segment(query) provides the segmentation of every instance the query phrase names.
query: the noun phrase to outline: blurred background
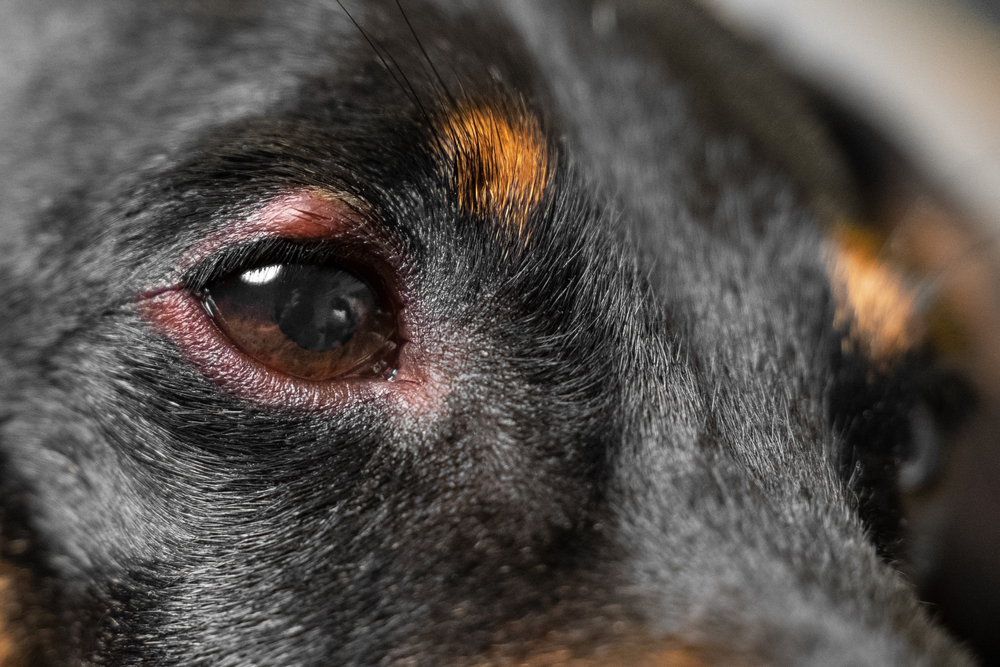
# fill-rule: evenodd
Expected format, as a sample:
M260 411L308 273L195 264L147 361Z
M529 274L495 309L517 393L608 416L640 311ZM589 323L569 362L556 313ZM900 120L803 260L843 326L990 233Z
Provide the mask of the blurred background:
M946 433L943 467L935 482L906 496L911 572L933 612L970 645L987 667L1000 667L1000 251L1000 0L702 0L722 21L772 53L785 68L871 126L890 173L876 223L890 227L885 252L912 272L917 285L946 317L951 336L942 362L971 380L977 398L971 416Z

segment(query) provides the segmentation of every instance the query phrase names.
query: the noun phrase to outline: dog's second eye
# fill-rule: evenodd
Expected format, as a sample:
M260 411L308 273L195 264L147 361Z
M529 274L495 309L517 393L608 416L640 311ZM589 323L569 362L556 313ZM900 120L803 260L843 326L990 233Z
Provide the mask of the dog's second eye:
M222 332L242 351L268 367L295 377L317 381L328 380L347 375L370 376L382 373L387 365L386 358L396 349L394 316L372 287L356 275L333 266L301 264L271 264L244 271L211 283L200 291L203 304Z

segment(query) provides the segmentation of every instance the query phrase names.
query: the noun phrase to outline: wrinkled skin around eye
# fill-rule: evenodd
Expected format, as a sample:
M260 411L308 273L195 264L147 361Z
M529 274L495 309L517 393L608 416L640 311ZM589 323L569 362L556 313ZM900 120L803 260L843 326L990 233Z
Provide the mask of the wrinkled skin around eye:
M215 281L202 290L203 303L223 333L242 351L270 368L295 377L317 381L328 380L349 374L356 376L375 375L385 370L386 359L396 348L394 315L369 285L353 274L332 266L300 264L275 264L249 270Z

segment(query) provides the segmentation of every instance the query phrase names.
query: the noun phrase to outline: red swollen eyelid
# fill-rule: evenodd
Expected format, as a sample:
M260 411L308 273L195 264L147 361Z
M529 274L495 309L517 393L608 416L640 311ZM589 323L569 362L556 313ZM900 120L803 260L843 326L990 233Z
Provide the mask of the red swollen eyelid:
M184 256L181 262L180 271L185 274L224 248L268 238L279 238L297 241L354 241L365 240L386 246L393 245L387 234L379 234L358 210L335 196L320 190L304 190L277 198L253 215L243 220L234 221L223 230L213 234ZM392 247L385 250L397 251L390 254L396 254L399 249Z

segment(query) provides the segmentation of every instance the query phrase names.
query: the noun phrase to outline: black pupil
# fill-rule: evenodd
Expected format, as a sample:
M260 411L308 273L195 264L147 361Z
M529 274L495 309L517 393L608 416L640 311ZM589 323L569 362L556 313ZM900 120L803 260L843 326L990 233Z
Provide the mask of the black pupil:
M280 273L273 281L274 297L271 317L285 335L303 349L318 351L333 350L350 341L365 315L375 307L374 296L366 284L348 272L316 266L292 265L280 267Z

